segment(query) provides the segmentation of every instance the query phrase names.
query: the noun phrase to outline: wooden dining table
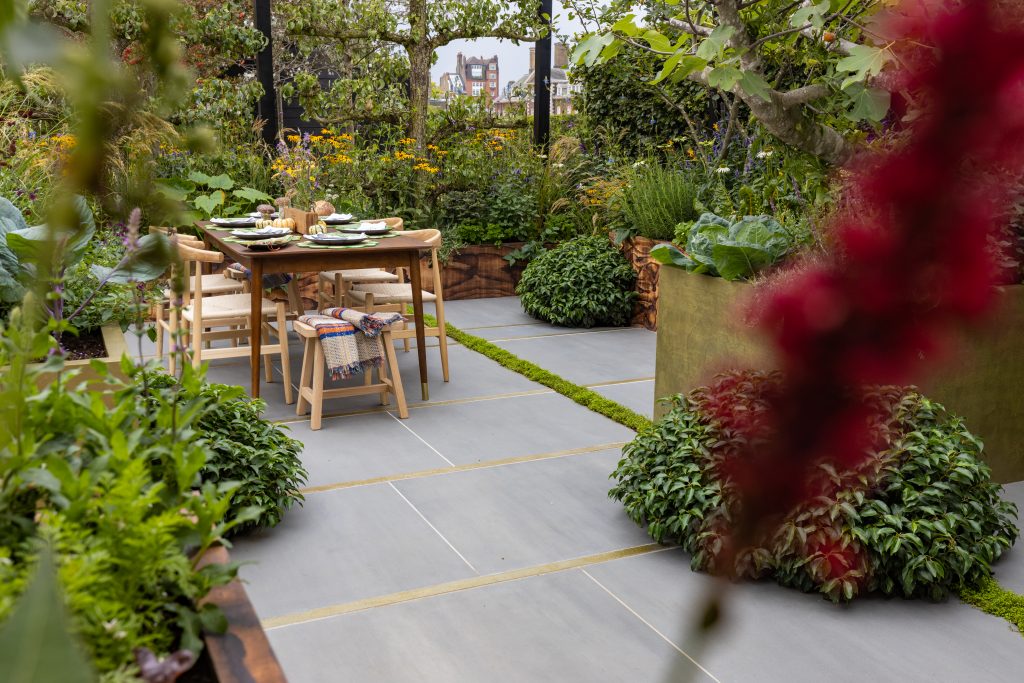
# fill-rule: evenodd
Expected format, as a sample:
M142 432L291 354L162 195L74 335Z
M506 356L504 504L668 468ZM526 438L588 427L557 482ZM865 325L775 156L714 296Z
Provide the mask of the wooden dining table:
M420 253L429 248L423 241L397 233L394 237L376 239L377 245L354 248L309 248L296 246L297 241L273 250L252 250L243 243L226 240L232 228L218 227L207 221L198 221L197 225L210 245L222 252L227 259L236 261L250 270L251 283L261 283L264 275L281 273L290 274L364 268L391 268L404 267L408 269L415 320L416 341L422 396L426 401L429 397L420 267ZM260 390L261 334L251 334L251 369L252 397L259 398ZM251 285L251 318L253 329L257 329L262 310L263 288Z

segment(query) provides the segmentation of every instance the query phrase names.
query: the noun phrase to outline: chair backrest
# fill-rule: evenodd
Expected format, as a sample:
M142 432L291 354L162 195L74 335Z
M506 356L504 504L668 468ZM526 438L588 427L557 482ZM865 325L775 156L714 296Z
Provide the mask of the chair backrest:
M383 220L391 230L398 231L404 231L404 220L400 217L389 217L383 219Z
M411 237L422 241L433 249L435 249L440 246L442 238L441 232L436 229L422 229L418 230L403 231L403 236Z
M189 305L191 299L195 298L195 314L197 318L201 315L202 285L202 263L223 263L224 255L219 252L203 249L178 241L177 246L178 255L185 268L186 278L193 277L193 286L185 289L184 298L184 305Z
M149 226L149 233L159 233L169 237L175 237L179 243L183 243L201 249L205 249L205 244L202 239L190 234L177 232L174 228L159 226Z
M433 291L439 302L443 302L442 281L440 263L438 256L438 250L442 241L442 235L440 231L436 229L422 229L418 230L403 231L403 235L420 240L430 247L431 251L431 270L433 285Z

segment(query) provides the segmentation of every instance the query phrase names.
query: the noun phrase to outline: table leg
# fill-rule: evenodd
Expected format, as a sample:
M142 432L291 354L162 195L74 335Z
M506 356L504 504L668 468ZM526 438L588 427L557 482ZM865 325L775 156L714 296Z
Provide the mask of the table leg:
M419 252L412 252L410 256L409 271L413 302L413 308L416 321L415 325L422 396L423 400L429 400L428 376L426 356L425 331L425 323L423 317L423 306L419 257Z
M261 259L255 258L251 262L251 277L250 284L251 300L250 319L251 333L250 337L251 353L251 368L252 398L260 398L260 374L262 331L262 293L263 265Z

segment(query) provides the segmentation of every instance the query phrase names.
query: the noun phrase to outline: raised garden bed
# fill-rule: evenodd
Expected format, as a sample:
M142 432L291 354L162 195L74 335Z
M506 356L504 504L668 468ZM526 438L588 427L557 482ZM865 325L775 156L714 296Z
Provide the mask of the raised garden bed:
M441 265L444 299L449 300L472 299L513 296L527 262L518 261L513 266L503 257L523 247L523 243L506 243L499 245L471 245L462 247L451 255L450 261ZM429 254L421 258L422 281L426 290L432 291L432 275Z
M994 481L1008 482L1024 480L1024 395L1019 388L1024 385L1024 354L1019 353L1024 339L1024 284L1004 288L999 311L992 318L987 330L972 331L954 358L945 360L942 369L921 386L923 393L966 419L968 428L985 442L984 459L991 466ZM742 304L750 285L689 273L675 267L660 270L655 397L684 393L704 384L718 371L737 368L772 369L771 357L752 330L742 324ZM666 412L663 406L655 405L656 417Z
M103 326L99 332L99 336L102 341L104 349L101 355L67 360L64 364L64 373L74 370L78 372L69 380L72 386L77 386L85 382L97 379L100 375L93 367L93 362L98 361L106 365L111 374L124 379L120 363L123 355L130 352L127 346L124 335L119 325L114 324ZM47 372L38 375L38 383L40 387L44 387L54 380L56 374Z
M203 681L216 681L220 683L286 683L287 679L274 653L241 581L235 578L231 583L213 588L200 604L214 604L220 607L228 620L228 631L221 635L206 635L206 653L184 680L196 683ZM199 562L199 567L211 564L226 564L229 558L227 550L218 546L208 551Z

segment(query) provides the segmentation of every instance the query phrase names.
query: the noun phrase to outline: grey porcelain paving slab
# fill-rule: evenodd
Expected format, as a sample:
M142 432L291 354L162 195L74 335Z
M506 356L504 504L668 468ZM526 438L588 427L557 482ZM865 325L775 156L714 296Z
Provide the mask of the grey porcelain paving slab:
M309 474L307 486L312 487L362 480L388 475L446 467L450 465L388 413L379 413L344 417L324 421L322 430L312 431L307 422L290 424L290 435L304 443L304 449L301 459Z
M427 349L430 403L491 396L509 393L540 391L545 388L479 354L464 347L450 345L448 350L451 382L445 383L442 376L439 350L435 348ZM408 404L423 403L420 388L418 358L415 350L408 353L398 350L396 354ZM363 396L329 401L325 403L325 413L347 413L378 407L380 401L374 396ZM324 385L329 388L360 384L364 381L361 375L344 381L335 382L328 379ZM301 353L292 358L293 381L297 384L301 367Z
M557 394L546 393L411 410L406 425L456 465L558 451L632 440L634 432Z
M621 404L644 416L653 417L654 399L654 380L649 380L593 387L594 391L609 399Z
M666 665L683 656L577 570L462 591L268 631L271 643L291 683L318 683L326 681L350 681L362 683L633 683L663 681ZM684 659L696 682L710 681Z
M619 504L608 499L609 475L621 456L617 449L396 482L396 486L466 558L481 573L493 573L580 557L650 543L648 536L624 515Z
M254 563L243 566L240 572L258 615L267 618L470 577L476 575L418 514L387 483L315 494L307 497L303 507L289 510L278 527L236 540L231 560Z
M621 328L580 328L562 327L535 321L536 322L515 325L483 328L466 331L472 334L491 341L500 341L508 339L518 339L542 336L565 335L570 335L610 330L623 329Z
M470 331L477 328L509 325L538 322L523 312L518 297L499 297L495 298L449 301L445 301L445 310L446 320L457 327Z
M620 328L615 330L569 335L554 335L536 338L496 342L503 348L550 371L578 384L591 384L620 380L654 377L656 333L640 328Z
M819 597L768 583L742 583L731 586L727 592L723 624L712 636L707 650L697 653L686 633L697 618L713 579L690 571L688 555L676 550L618 560L589 567L585 570L666 636L690 653L721 681L754 681L770 683L893 681L932 681L1005 683L1017 682L1024 667L1024 641L1005 621L973 609L954 598L941 603L914 600L867 598L839 607Z
M1006 553L993 567L995 577L1005 589L1024 594L1024 541L1018 540L1017 544ZM1024 482L1017 482L1009 484L1004 484L1004 490L1003 497L1016 503L1023 519L1024 517Z

